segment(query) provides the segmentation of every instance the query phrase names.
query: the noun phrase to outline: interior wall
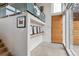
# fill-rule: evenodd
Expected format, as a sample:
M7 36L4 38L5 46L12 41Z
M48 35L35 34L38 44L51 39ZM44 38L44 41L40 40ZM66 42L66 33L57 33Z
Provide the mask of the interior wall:
M51 3L51 12L53 15L54 11L54 3Z
M66 45L65 36L65 31L66 27L65 29L66 24L65 26L65 22L66 18L65 20L65 14L63 14L63 19L62 17L63 25L63 44Z
M63 3L62 6L63 4L62 8L64 12L65 11L63 14L63 44L68 48L69 48L70 40L70 10L69 9L65 9L65 7Z
M43 42L43 35L44 37L43 33L38 34L30 35L30 31L33 30L29 27L32 25L34 26L38 26L42 27L42 23L41 23L40 19L39 19L28 13L27 12L27 17L28 21L27 21L28 23L27 27L28 25L28 31L27 29L28 35L28 55L31 55L31 51L35 48L41 43Z
M30 35L30 41L29 41L30 42L30 51L32 51L33 49L36 48L39 44L42 43L43 40L43 36L42 33L33 35L32 36ZM39 26L42 27L40 24L36 23L35 22L33 23L33 22L30 22L30 25L33 25L33 26ZM31 17L32 19L35 19L35 17L28 16ZM36 19L36 20L39 20L39 19ZM30 28L30 26L29 27ZM28 19L29 20L29 19ZM31 20L30 20L31 21ZM31 30L31 29L30 29Z
M7 15L6 14L6 8L4 7L2 8L0 8L0 17Z
M47 42L51 42L51 3L42 3L38 5L44 6L45 19L45 24L44 31L45 29L44 33L45 32L43 37L43 41Z
M30 42L30 51L31 51L35 48L41 43L42 43L42 34L41 34L31 37Z
M62 4L63 17L62 17L62 21L63 21L63 43L66 48L66 42L67 42L66 40L67 40L67 36L66 35L68 34L66 32L67 32L67 23L66 24L67 20L66 20L68 17L67 17L67 11L65 11L65 7L64 4ZM65 12L64 11L65 11ZM68 23L69 23L69 22Z
M19 16L25 15L26 17L26 14L19 14L21 15L17 15L4 18L0 18L0 37L4 42L5 44L9 49L13 55L19 56L22 55L20 56L24 55L22 56L27 55L27 41L26 32L26 28L17 28L17 24L16 26L17 22L16 23L17 19L15 19Z

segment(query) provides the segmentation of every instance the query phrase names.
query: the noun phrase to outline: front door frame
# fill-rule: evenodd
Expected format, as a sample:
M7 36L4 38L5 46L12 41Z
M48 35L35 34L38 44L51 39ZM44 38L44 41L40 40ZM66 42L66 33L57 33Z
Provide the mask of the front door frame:
M52 42L52 17L54 16L58 16L63 14L59 12L60 13L53 13L51 16L51 43L55 43L57 42ZM63 24L62 26L62 40L60 44L64 43L63 42ZM62 20L62 25L63 23L63 18ZM59 43L58 42L58 44L59 44Z

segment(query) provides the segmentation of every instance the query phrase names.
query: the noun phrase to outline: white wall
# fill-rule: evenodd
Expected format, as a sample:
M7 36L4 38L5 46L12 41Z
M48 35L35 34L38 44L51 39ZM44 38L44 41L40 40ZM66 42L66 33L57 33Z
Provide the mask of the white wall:
M43 42L43 35L44 37L43 33L32 35L30 35L30 31L31 31L30 25L39 26L43 27L44 23L43 25L42 23L39 19L28 13L27 12L27 16L28 22L27 20L28 23L27 28L28 26L27 34L28 32L27 36L28 34L28 55L31 55L31 51L35 48L41 43Z
M18 19L15 19L19 16L25 15L27 14L22 14L20 15L12 16L4 18L1 19L0 17L0 38L4 40L2 41L4 41L6 46L9 48L13 55L27 55L27 41L26 32L26 28L17 28L16 24L16 20Z
M70 9L67 9L66 12L65 17L66 15L65 24L65 39L66 43L65 41L66 45L65 43L66 47L70 48L70 33L71 35L70 30L71 32L70 28L70 25L71 21L70 23L71 19L70 17L71 17L70 13Z
M32 49L36 48L39 44L43 42L43 37L42 33L38 34L35 35L31 36L30 37L30 51L32 51ZM33 23L30 24L36 26L41 26L41 25Z
M1 8L0 6L0 17L7 15L6 14L6 8L5 7Z
M72 36L71 38L72 32L72 11L70 10L72 10L71 6L68 10L67 8L63 16L63 42L69 55L72 56L74 55L72 54L76 55L74 54L76 53L72 52L73 51L72 44Z
M51 3L51 13L54 13L54 5L55 4Z
M67 9L65 13L63 15L63 42L66 47L69 48L70 36L70 16L69 18L70 14L69 9Z
M63 19L62 17L63 23L63 44L65 45L66 44L65 39L65 33L66 29L65 31L66 28L64 27L66 26L65 23L66 18L65 20L65 14L63 14Z
M44 26L45 33L43 39L43 41L47 42L51 42L51 3L44 3L42 4L42 3L38 5L44 6L45 19L45 28Z

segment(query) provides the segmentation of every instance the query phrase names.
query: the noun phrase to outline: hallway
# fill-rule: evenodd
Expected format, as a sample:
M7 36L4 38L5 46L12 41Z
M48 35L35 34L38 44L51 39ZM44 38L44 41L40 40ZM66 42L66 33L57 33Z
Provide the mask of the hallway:
M34 56L67 56L67 54L63 46L64 45L54 43L52 44L53 43L42 42L41 44L31 51L31 55Z
M79 10L79 9L76 8L79 8L79 4L65 3L45 3L47 4L43 3L15 3L11 4L7 3L3 3L1 4L0 2L0 8L1 6L0 11L0 38L6 46L9 51L10 51L13 56L69 56L67 55L72 56L76 56L78 54L79 56L78 49L79 51L79 47L78 46L74 46L74 44L79 44L79 12L78 14Z
M79 45L74 45L73 47L75 48L73 48L77 55L78 57L79 55Z

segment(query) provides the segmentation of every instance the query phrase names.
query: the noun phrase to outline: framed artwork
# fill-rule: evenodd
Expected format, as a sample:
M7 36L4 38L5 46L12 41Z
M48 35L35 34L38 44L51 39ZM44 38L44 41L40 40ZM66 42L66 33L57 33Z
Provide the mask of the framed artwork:
M40 27L40 30L42 34L42 27Z
M39 33L41 33L41 29L39 25Z
M26 26L26 16L21 16L17 17L17 28L25 28Z
M40 29L41 33L44 33L43 28L41 26Z
M34 34L37 34L36 26L34 26Z
M33 27L34 26L30 25L30 35L34 34L33 33Z
M40 33L40 26L38 26L38 33Z
M38 35L38 26L36 26L36 29Z
M34 32L34 26L32 26L32 34L36 34Z

